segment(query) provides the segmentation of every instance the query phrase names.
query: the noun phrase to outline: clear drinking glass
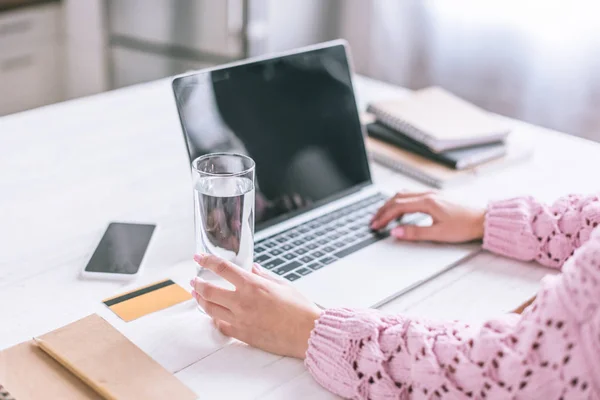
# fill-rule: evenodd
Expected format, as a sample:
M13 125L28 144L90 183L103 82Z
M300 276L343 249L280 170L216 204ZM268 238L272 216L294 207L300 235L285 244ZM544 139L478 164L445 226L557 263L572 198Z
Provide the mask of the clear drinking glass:
M255 164L252 159L244 155L229 153L214 153L199 157L192 162L194 182L195 232L196 252L216 255L246 270L251 270L253 263L254 233L255 180ZM198 265L197 275L205 279L213 274ZM207 278L214 280L214 276Z

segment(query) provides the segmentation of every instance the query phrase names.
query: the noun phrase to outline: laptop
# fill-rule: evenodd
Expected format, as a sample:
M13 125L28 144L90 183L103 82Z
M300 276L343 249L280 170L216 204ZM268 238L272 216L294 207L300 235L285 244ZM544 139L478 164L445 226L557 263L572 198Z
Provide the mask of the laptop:
M256 161L255 261L272 273L288 281L321 307L376 307L443 272L477 251L478 246L399 242L390 237L389 230L374 232L369 229L370 218L389 196L372 182L362 129L353 89L352 74L345 41L334 41L280 54L251 59L175 77L172 85L190 161L206 153L231 152L248 155ZM419 217L413 215L413 223L419 223ZM392 192L402 188L384 188Z

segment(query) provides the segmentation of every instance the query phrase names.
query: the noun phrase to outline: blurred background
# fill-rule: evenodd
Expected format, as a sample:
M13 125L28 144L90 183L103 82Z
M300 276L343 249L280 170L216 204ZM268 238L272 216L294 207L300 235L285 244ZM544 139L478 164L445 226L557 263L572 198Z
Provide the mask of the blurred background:
M592 1L524 0L438 0L126 0L0 0L0 116L230 61L342 37L350 41L356 72L413 89L439 85L491 111L600 142L600 25L597 20L600 3Z

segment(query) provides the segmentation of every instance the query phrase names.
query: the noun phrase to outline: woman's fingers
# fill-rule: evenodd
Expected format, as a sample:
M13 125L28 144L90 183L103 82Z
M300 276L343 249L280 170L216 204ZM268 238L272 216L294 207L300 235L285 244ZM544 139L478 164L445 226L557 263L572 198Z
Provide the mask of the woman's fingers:
M252 272L262 278L278 283L284 283L283 279L274 276L270 274L264 269L257 264L254 264L253 267Z
M243 284L250 275L248 272L236 266L231 263L216 256L212 255L200 254L202 255L195 255L194 260L201 266L215 273L228 281L237 287Z
M234 327L229 323L222 320L217 319L213 319L214 324L217 329L224 335L230 337L236 337L236 331Z
M396 199L379 214L376 219L374 219L371 225L371 229L381 229L388 225L392 221L405 214L410 213L422 212L431 215L435 220L436 208L435 199L428 195L408 198L402 198Z
M196 276L195 278L190 281L190 285L192 286L196 293L200 295L205 300L230 308L236 303L235 292L215 285L209 282L204 281Z
M222 306L215 303L210 302L204 299L196 292L192 290L192 295L197 302L204 311L207 314L213 318L224 321L230 324L234 322L234 316L232 312L228 309Z
M235 326L235 325L225 321L217 319L213 319L214 324L216 327L223 335L240 340L240 341L248 343L249 342L248 337L248 332L245 330Z
M381 215L391 206L399 199L405 199L426 196L434 193L430 191L422 192L400 191L386 201L383 206L379 208L379 209L371 219L371 224L377 220L378 220Z

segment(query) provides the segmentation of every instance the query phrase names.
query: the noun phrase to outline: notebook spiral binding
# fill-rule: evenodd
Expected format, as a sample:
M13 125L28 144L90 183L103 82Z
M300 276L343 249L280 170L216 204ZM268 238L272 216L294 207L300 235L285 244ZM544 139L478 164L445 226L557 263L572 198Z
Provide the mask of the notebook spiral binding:
M421 131L405 121L391 114L372 105L368 105L367 112L375 115L379 121L386 125L390 128L399 131L408 136L428 146L430 145L430 141L428 137Z
M404 174L425 183L437 188L441 188L442 187L441 183L437 180L428 175L424 174L419 171L412 168L408 167L403 164L383 155L379 154L376 152L369 152L371 159L376 162L393 170Z

